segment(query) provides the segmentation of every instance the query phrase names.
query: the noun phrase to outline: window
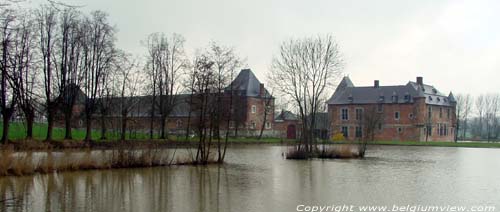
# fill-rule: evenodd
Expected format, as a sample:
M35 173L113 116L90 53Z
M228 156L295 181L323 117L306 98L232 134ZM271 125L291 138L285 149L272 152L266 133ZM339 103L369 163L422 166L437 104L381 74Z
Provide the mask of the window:
M182 126L182 119L181 121L180 119L176 121L176 126L177 128L181 128Z
M362 108L358 108L354 111L356 111L356 120L361 121L363 116L363 110Z
M355 134L356 138L361 138L362 136L362 127L361 126L357 126L355 130Z
M397 95L393 95L392 97L392 101L393 103L397 103L398 101L398 96Z
M252 105L251 108L251 113L256 113L256 109L257 110L255 105Z
M400 118L400 112L398 111L397 110L394 114L394 118L395 120L399 120Z
M265 127L267 129L271 129L271 123L270 122L266 122Z
M410 100L410 95L408 94L407 93L404 97L405 102L409 102Z
M432 107L430 106L428 106L428 119L431 119L432 117Z
M341 129L341 131L344 137L347 138L348 138L348 127L346 126L342 126Z
M447 124L438 124L439 131L438 129L439 136L447 136L448 134L448 129Z
M397 133L400 134L403 132L403 128L399 127L397 129Z
M426 127L427 133L428 136L432 136L432 126L428 126Z
M440 108L439 113L439 118L442 118L443 113L442 115L443 111L443 110L440 106L439 110Z
M348 109L346 108L342 108L341 111L341 120L349 120L348 113Z
M408 114L409 119L413 119L414 118L414 114L413 113L409 113L409 116Z
M250 128L253 129L257 128L256 127L256 123L255 122L251 122Z
M449 120L451 112L450 108L449 107L447 110L447 117Z
M379 104L377 108L377 110L379 113L383 112L383 104Z
M378 123L378 130L382 130L383 128L382 123Z

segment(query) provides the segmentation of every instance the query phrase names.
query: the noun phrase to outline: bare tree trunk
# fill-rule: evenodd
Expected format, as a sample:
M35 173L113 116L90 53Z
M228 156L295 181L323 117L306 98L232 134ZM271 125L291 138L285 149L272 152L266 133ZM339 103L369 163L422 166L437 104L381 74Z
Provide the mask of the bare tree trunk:
M108 139L107 138L106 134L107 132L106 122L106 118L104 114L101 114L101 138L99 139L104 140Z
M71 125L72 113L70 113L65 115L65 135L64 139L68 139L68 140L72 139L72 129Z
M53 107L51 103L47 104L49 105L47 116L47 126L48 124L47 131L47 135L45 140L47 141L51 141L53 139L53 135L54 117L54 109L51 108Z
M2 111L3 125L3 134L1 139L1 143L5 144L8 142L9 130L10 122L10 118L11 118L14 111L12 110L14 109L7 108L9 109L5 109Z
M121 141L124 141L126 137L125 138L127 126L127 117L124 115L122 115L121 132L121 138L120 136Z
M87 142L91 142L92 138L91 136L92 132L91 133L92 127L92 118L90 117L86 117L86 135L84 140Z
M29 113L24 115L26 115L27 134L26 138L28 139L32 139L33 137L33 133L34 117L34 113Z

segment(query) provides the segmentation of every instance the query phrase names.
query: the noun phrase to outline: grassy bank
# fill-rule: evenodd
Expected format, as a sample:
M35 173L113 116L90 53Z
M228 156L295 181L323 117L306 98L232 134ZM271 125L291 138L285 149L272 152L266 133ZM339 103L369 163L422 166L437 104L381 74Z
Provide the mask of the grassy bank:
M237 143L274 143L289 142L294 141L289 139L275 138L261 138L263 139L238 137L236 138L230 138L228 142ZM16 123L10 123L9 134L9 139L14 141L23 140L26 136L26 128L23 123ZM100 130L92 130L92 140L99 142L112 142L120 139L120 134L117 132L110 132L106 133L106 140L101 140L101 134ZM33 130L33 140L43 141L46 138L47 124L41 123L35 123ZM141 141L149 139L150 137L149 133L139 132L126 132L126 140ZM86 134L85 129L74 128L72 131L73 140L80 141L84 139ZM53 130L53 140L58 141L64 141L65 129L55 127ZM182 142L186 140L184 136L175 136L171 135L165 140ZM198 137L187 138L187 141L194 142L198 141ZM152 135L155 139L159 139L159 135L157 134ZM4 126L0 121L0 129ZM0 136L2 135L2 131L0 130Z
M15 122L11 122L9 128L9 139L16 140L25 139L26 135L26 127L23 123ZM35 123L33 127L33 138L36 140L42 140L46 138L47 132L47 124L43 123ZM126 135L126 139L149 139L149 133L136 132L127 132ZM86 134L85 129L73 128L72 131L72 136L74 140L83 140ZM61 128L53 127L53 140L63 140L65 135L65 129ZM116 140L120 138L120 134L116 132L106 132L106 137L111 140ZM92 140L98 140L101 138L101 134L100 130L92 130ZM3 128L3 122L0 122L0 128ZM3 133L0 129L0 137ZM156 134L153 136L158 137Z

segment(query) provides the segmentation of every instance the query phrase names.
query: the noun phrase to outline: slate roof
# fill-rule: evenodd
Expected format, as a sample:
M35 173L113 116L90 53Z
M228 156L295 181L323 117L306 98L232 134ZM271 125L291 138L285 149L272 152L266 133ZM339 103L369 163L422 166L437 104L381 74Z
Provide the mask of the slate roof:
M426 104L446 106L453 106L455 102L453 95L451 93L447 96L440 92L433 86L424 84L420 85L415 82L409 82L405 85L387 86L380 86L376 87L372 86L356 87L348 77L344 77L332 96L327 102L327 104L337 105L350 104L400 103L413 103L415 98L425 98Z
M291 112L286 110L282 110L280 114L279 115L275 117L275 121L294 121L299 120L298 116L295 114Z
M260 96L260 87L261 83L250 69L243 69L233 81L232 83L233 89L238 91L244 96L252 97L256 97ZM269 92L265 88L265 96L268 97L272 97ZM224 90L228 91L231 90L229 86Z
M151 95L146 96L124 97L125 104L130 104L131 106L128 116L131 117L151 117L151 104L153 99ZM176 96L176 103L174 107L168 117L186 117L189 115L190 107L189 101L190 95L188 94L180 94ZM114 97L108 100L112 102L110 102L110 109L109 116L113 116L117 117L121 116L121 105L122 97ZM155 112L155 116L159 116L159 111L158 107L159 97L157 96L155 100L157 102ZM104 99L100 99L97 101L101 101Z

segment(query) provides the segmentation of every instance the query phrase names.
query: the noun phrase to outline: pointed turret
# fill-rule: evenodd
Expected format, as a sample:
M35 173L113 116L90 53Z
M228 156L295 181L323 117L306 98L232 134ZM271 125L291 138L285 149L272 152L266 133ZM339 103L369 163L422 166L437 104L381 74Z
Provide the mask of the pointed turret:
M456 100L452 92L450 92L448 96L448 101L449 99L450 103L456 103Z
M344 76L343 78L336 89L336 91L344 90L347 87L355 87L354 85L348 76Z

